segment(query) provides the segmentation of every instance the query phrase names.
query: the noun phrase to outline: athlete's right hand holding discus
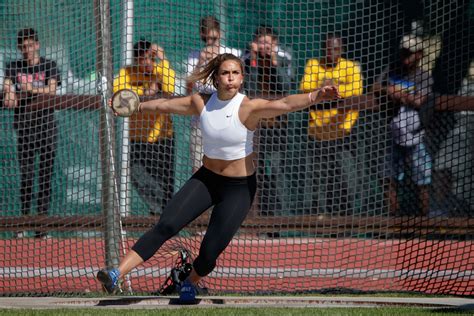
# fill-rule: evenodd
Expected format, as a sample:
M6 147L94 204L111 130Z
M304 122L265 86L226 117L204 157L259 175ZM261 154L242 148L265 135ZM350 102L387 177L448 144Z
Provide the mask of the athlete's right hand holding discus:
M167 99L157 99L139 103L140 112L154 112L187 115L197 115L200 119L204 156L202 165L174 196L163 210L158 223L138 240L117 268L100 270L97 277L107 292L114 292L118 287L119 279L136 267L151 258L166 241L174 236L185 226L213 206L213 211L198 254L193 263L193 268L186 280L178 285L181 303L195 303L198 281L213 271L218 257L224 251L250 210L256 190L256 180L253 149L254 132L261 119L273 118L283 114L304 109L318 102L339 99L340 95L336 86L325 86L309 93L290 95L277 100L251 99L240 93L244 78L244 66L239 58L231 54L221 54L212 60L201 70L190 77L189 82L203 81L204 85L209 82L218 90L211 95L197 93L189 96Z

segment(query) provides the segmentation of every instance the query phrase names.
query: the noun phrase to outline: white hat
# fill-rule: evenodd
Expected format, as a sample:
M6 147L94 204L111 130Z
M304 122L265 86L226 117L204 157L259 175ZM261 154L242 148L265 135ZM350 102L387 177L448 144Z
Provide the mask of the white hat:
M418 51L423 51L423 40L419 37L412 34L404 35L400 43L400 48L409 50L413 53L420 52Z

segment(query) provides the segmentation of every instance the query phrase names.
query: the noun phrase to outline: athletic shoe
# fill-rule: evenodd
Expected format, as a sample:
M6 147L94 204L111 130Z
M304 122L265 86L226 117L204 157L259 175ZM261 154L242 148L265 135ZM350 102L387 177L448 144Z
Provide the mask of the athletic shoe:
M109 294L113 294L119 289L119 285L118 287L120 273L118 269L113 269L109 270L105 269L101 269L97 274L97 278L102 284L103 289Z
M179 297L179 302L182 304L195 304L197 303L196 298L197 290L196 286L187 280L184 280L179 287L179 292L180 296Z

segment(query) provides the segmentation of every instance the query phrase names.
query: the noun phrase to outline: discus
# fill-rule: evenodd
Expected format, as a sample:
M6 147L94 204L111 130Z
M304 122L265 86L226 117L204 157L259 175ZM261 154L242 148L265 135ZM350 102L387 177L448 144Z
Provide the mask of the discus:
M133 91L129 89L122 89L114 93L111 100L111 106L114 112L119 116L124 117L128 117L134 114L138 110L140 102L138 95Z

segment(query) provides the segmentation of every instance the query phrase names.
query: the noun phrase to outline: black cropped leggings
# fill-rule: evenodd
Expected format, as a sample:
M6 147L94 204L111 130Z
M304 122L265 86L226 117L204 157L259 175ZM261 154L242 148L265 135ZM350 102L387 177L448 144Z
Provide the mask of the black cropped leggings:
M165 242L176 234L210 207L214 206L208 226L200 248L199 253L193 264L196 273L202 277L208 275L215 267L217 258L223 252L238 230L248 213L252 204L256 190L256 178L255 174L245 177L227 177L216 174L202 166L184 185L169 202L163 211L159 221L154 227L143 235L135 244L132 249L145 261L152 257Z

